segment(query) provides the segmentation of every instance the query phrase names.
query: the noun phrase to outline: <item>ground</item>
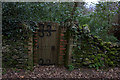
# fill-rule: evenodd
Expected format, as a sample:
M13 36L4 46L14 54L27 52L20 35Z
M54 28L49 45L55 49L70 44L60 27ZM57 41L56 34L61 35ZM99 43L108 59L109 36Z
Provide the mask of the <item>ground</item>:
M50 66L38 66L34 67L34 70L32 71L28 71L21 69L17 69L15 70L11 69L7 69L7 72L2 76L3 80L8 78L11 79L16 79L20 78L24 79L37 78L35 79L48 78L58 78L60 79L65 78L69 79L73 78L77 79L78 78L88 78L86 79L95 78L104 78L104 79L106 78L111 80L111 78L116 80L120 80L120 68L111 68L104 70L99 70L84 68L74 69L73 71L69 71L64 67L62 66L60 67L52 65Z

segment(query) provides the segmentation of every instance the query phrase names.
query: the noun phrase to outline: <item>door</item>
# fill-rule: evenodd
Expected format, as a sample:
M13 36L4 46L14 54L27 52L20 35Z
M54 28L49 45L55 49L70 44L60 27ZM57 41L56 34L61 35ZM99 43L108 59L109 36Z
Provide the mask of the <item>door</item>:
M44 64L57 64L58 60L57 56L58 58L59 42L58 44L59 40L59 27L57 23L53 23L47 22L45 23L41 23L37 24L39 25L38 29L39 28L38 32L37 35L38 33L37 40L38 38L37 47L37 56L36 54L37 59L37 63L41 65Z

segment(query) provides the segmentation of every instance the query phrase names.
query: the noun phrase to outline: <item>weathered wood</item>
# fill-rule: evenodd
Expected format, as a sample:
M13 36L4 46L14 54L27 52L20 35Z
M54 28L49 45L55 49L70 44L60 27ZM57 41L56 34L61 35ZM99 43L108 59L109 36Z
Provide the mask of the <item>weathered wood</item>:
M72 64L71 63L71 58L73 46L73 41L72 36L69 41L69 49L68 53L69 53L68 61L68 65Z
M34 43L35 41L34 56L34 62L38 64L57 64L58 62L58 54L59 48L58 50L59 44L59 35L58 37L59 33L59 25L56 23L47 22L43 23L41 21L38 25L40 26L38 27L39 29L37 33L39 34L35 34Z
M69 47L70 41L70 33L68 29L66 33L67 33L67 42L68 40L67 49L65 55L65 64L64 62L65 67L68 67L69 61L69 53L70 45Z
M73 47L77 45L73 44L75 40L73 39L73 35L71 34L69 30L67 32L67 39L68 43L67 44L67 48L65 56L65 67L68 67L68 65L71 65L72 59L71 60L72 55Z

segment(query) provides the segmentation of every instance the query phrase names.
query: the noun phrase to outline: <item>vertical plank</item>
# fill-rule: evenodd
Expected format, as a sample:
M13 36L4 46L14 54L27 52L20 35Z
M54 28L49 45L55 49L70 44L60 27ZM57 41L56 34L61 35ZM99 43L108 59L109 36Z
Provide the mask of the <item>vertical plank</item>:
M68 53L69 53L68 57L69 55L68 60L68 65L72 64L71 63L71 59L73 46L73 39L74 38L70 37L69 44L69 50Z
M60 55L59 51L60 53L59 47L60 49L60 27L58 23L56 23L57 31L57 35L56 33L57 39L57 48L56 46L57 49L56 54L57 52L56 57L57 57L56 62L57 66L59 63L59 53Z
M65 67L68 67L69 61L69 55L70 43L70 33L68 29L67 32L67 38L68 36L67 41L68 41L67 48L65 55L65 65L64 63Z
M49 22L44 22L46 23L41 23L39 24L44 24L44 30L48 30L48 29L47 25L50 24L51 26L51 30L57 30L55 32L51 32L51 36L47 36L48 32L44 32L44 37L41 37L37 36L39 37L38 40L38 44L39 46L38 51L37 55L38 53L38 59L37 59L39 63L40 58L41 59L45 60L44 61L44 64L54 64L55 63L56 65L57 61L58 57L57 59L58 49L58 37L59 39L58 34L58 24ZM49 63L46 61L48 60L52 61ZM38 27L41 29L41 26ZM40 35L40 33L37 34Z

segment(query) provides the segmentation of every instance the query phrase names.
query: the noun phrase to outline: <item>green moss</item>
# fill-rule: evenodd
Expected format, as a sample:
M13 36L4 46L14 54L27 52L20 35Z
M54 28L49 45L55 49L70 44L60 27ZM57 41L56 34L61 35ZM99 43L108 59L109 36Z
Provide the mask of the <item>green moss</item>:
M109 51L111 50L107 47L106 50Z
M114 55L115 53L111 51L111 52L109 53Z
M94 36L94 38L99 38L96 36Z
M105 44L102 42L101 41L100 46L103 46Z
M111 61L110 60L109 65L114 65L113 61Z
M79 26L80 29L83 29L82 26Z
M114 51L117 49L113 48L110 50Z
M95 58L94 54L93 56L92 54L91 58Z
M90 32L89 34L87 34L83 32L83 34L79 35L83 37L80 37L81 40L77 42L80 43L80 47L81 47L80 51L77 52L76 50L76 53L73 53L77 56L75 57L77 60L77 62L73 64L77 64L79 67L79 65L84 67L84 65L89 67L93 67L97 69L101 67L110 67L107 65L114 65L118 63L118 62L114 60L119 60L115 57L119 55L115 53L119 53L120 48L113 48L111 47L112 43L110 42L103 42L102 39L100 39L96 36L93 35L93 36L94 37L90 36ZM80 28L82 29L84 25L81 27ZM78 53L80 54L77 54Z
M99 42L102 42L102 39L98 39Z

